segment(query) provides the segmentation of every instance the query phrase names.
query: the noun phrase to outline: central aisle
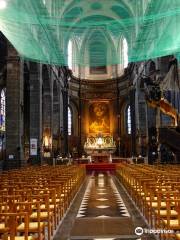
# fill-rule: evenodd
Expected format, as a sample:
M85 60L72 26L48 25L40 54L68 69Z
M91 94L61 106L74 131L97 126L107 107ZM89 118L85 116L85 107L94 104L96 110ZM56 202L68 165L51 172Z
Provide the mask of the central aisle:
M130 217L130 216L126 207L113 181L111 176L106 174L101 173L101 174L96 175L91 177L90 179L81 204L79 211L77 215L77 218L93 217L98 218L122 217Z
M147 226L145 222L120 182L118 182L115 176L111 175L107 173L96 173L86 177L85 181L74 200L66 216L62 222L54 237L54 240L124 240L126 239L131 240L154 240L153 235L146 235L140 238L135 235L135 227L141 227L146 228Z
M138 238L134 234L134 227L132 222L131 217L117 188L112 178L112 176L106 173L99 173L90 177L85 193L75 220L73 228L71 232L71 239L94 239L110 237L113 239L122 237L126 239L134 239Z

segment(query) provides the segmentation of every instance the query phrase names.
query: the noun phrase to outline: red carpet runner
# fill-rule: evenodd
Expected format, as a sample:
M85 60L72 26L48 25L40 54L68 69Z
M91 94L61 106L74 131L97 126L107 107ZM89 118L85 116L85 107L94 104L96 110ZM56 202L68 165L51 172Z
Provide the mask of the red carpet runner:
M116 164L112 163L98 163L100 164L96 163L92 164L94 163L90 164L86 164L86 170L87 172L96 171L107 171L114 172L116 167Z

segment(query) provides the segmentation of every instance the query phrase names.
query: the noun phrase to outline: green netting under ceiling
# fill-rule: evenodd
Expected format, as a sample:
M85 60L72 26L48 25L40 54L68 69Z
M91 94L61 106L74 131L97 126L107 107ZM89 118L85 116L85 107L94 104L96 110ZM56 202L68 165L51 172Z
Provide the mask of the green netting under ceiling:
M0 0L0 5L2 1L6 1L6 8L0 7L0 29L18 51L20 55L27 59L53 64L62 65L68 65L68 61L72 61L72 65L83 65L100 66L118 64L123 64L124 49L123 48L123 38L127 39L128 47L128 56L129 62L145 60L152 58L173 54L179 56L180 48L180 0ZM70 39L72 42L72 59L68 58L68 45Z

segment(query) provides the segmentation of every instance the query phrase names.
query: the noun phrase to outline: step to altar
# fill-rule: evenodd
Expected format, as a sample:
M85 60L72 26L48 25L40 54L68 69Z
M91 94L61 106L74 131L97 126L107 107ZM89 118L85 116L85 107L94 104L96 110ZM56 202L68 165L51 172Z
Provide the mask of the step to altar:
M116 164L110 163L92 163L90 164L86 164L86 172L89 172L87 173L94 171L100 171L98 172L106 171L110 171L112 173L114 172L116 168Z

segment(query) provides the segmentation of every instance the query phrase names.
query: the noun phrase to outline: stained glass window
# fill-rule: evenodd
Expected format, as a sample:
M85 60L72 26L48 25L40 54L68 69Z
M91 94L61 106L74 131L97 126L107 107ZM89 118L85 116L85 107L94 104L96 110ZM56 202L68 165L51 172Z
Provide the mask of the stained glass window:
M127 68L128 64L128 46L127 41L124 37L123 42L123 67L126 68Z
M5 131L5 126L6 112L6 106L5 93L5 89L2 89L1 94L1 100L0 115L0 129L1 131Z
M129 105L127 108L127 133L130 134L131 134L131 109Z
M72 69L73 65L72 64L72 52L73 48L72 50L73 45L72 47L72 41L70 40L68 44L68 65L69 69L73 70Z
M70 107L68 107L68 135L72 135L72 113Z

